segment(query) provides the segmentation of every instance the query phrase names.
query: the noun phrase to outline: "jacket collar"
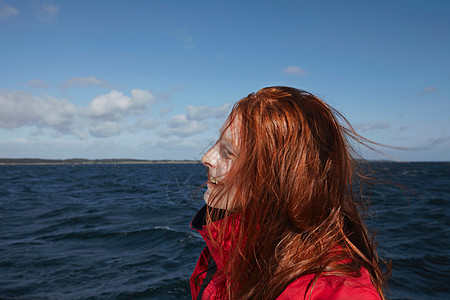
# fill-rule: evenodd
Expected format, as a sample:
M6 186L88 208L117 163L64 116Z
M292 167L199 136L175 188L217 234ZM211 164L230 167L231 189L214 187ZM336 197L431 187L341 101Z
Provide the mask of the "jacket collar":
M208 209L210 213L214 217L213 221L214 223L218 222L223 219L226 215L227 211L223 209L213 208L206 205L204 205L196 214L193 219L191 223L191 228L198 231L200 230L204 230L205 229L206 221L206 213Z
M212 208L205 205L200 209L194 217L191 223L191 228L199 232L205 242L208 249L210 253L217 265L218 269L221 269L224 265L228 257L228 254L231 248L231 244L230 237L232 233L231 230L225 233L224 239L219 247L215 246L211 238L214 240L219 236L220 230L224 225L228 217L227 215L227 211L222 209ZM206 215L208 209L210 214L215 217L210 224L206 225ZM211 236L208 235L207 230L208 228L211 233Z

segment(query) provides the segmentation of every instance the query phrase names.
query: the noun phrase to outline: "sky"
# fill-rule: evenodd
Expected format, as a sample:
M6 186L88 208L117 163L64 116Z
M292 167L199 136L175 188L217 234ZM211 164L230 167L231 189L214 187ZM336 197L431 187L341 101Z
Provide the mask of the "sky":
M366 159L390 159L398 161L450 161L450 1L399 1L135 1L78 1L0 0L0 158L86 158L91 159L114 158L199 160L206 149L216 141L222 124L236 101L266 86L282 85L296 87L313 93L341 112L361 135L377 143L401 148L376 147L379 151L356 147Z

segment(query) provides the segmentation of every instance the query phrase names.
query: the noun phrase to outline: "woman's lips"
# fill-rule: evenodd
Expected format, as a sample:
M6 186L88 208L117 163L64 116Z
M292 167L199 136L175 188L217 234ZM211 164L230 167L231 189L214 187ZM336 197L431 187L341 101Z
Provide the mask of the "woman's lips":
M221 181L215 177L209 176L208 178L208 182L213 184L216 185L221 183Z
M208 171L207 175L208 177L208 183L214 184L215 185L220 184L220 181L217 176L212 176L209 170Z

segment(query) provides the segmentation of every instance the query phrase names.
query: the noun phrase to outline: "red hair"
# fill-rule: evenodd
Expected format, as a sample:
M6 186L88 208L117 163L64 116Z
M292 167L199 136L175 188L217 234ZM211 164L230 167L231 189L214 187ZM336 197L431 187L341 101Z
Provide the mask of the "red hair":
M235 104L228 120L228 127L233 121L238 120L239 144L232 168L215 193L211 197L215 202L228 191L233 190L233 199L229 200L228 208L235 213L228 216L215 241L217 246L221 244L226 232L236 232L229 237L233 246L229 253L221 253L228 258L224 268L217 273L222 279L224 295L231 299L274 299L294 280L304 275L316 274L309 287L313 288L312 283L320 275L360 276L361 266L368 270L373 284L384 300L383 289L388 278L381 270L373 239L368 233L362 221L353 191L353 183L358 174L356 161L352 155L353 151L346 138L350 137L358 141L365 140L357 135L342 115L311 93L288 87L268 87L247 96ZM211 223L212 216L207 214L207 222ZM340 125L338 118L344 121L345 127Z

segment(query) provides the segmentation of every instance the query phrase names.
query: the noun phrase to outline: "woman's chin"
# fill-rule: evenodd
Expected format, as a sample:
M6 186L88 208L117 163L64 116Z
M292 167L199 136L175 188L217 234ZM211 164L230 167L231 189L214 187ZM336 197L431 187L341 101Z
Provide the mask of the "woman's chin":
M212 199L214 198L210 197L210 191L208 190L204 195L204 200L207 205L212 208L226 209L225 208L222 204L224 204L220 202L222 201L212 201Z
M209 205L210 205L209 201L210 195L211 193L209 189L204 193L204 197L203 198L206 204Z

